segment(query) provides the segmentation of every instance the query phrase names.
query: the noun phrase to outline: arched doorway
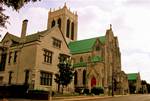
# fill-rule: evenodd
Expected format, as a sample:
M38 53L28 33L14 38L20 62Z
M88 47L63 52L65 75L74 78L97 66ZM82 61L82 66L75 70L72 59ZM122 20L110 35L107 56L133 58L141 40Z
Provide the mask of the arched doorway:
M94 77L92 77L91 82L91 88L96 86L96 78Z

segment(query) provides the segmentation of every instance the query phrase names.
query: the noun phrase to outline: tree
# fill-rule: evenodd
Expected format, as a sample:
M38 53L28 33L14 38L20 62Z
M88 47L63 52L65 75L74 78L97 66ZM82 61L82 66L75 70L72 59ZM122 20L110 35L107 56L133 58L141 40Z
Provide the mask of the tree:
M63 89L66 85L67 87L69 83L70 84L73 78L73 69L71 67L70 63L67 61L66 60L64 57L60 57L59 59L60 61L58 65L59 73L57 74L55 74L55 81L58 85L58 91L59 93L60 84L62 87L62 92L63 94Z
M147 85L148 93L150 93L150 84L148 82Z
M0 27L5 28L6 28L6 23L9 21L7 21L9 17L2 12L6 9L3 8L4 5L8 7L12 7L13 9L13 10L17 11L26 4L32 1L33 2L40 1L42 0L0 0Z

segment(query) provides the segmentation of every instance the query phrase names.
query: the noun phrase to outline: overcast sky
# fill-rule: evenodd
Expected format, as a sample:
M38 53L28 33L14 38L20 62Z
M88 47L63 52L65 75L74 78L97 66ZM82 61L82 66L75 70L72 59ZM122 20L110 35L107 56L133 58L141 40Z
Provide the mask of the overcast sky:
M6 9L5 13L10 16L10 25L7 25L7 29L0 32L3 37L7 31L18 36L20 36L22 21L22 20L27 19L29 20L28 25L27 33L30 34L34 33L38 31L46 30L47 24L48 12L50 8L53 8L58 9L59 7L63 7L63 6L65 2L67 3L67 7L72 11L77 11L78 13L78 39L85 39L103 35L105 35L106 29L110 28L109 27L109 24L112 24L113 31L116 37L117 35L117 38L118 36L121 53L122 59L122 68L126 73L139 72L140 72L141 76L141 78L145 80L150 83L150 44L149 46L150 40L150 0L41 0L41 2L38 2L25 5L22 9L19 10L19 12L14 11L10 8L6 8Z

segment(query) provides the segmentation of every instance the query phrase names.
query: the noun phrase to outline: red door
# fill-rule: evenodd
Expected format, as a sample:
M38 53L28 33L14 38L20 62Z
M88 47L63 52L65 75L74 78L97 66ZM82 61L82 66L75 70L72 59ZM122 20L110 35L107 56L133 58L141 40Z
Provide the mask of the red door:
M96 86L96 78L94 77L92 77L91 82L91 88Z

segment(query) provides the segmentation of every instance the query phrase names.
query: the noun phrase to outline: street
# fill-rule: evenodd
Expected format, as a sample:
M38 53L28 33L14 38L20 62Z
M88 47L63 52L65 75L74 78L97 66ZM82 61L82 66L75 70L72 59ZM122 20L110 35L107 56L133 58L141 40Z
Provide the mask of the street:
M93 99L85 100L88 101L150 101L150 95L146 94L147 95L136 95L122 96L115 97L105 98L101 98ZM76 101L78 100L73 100Z

